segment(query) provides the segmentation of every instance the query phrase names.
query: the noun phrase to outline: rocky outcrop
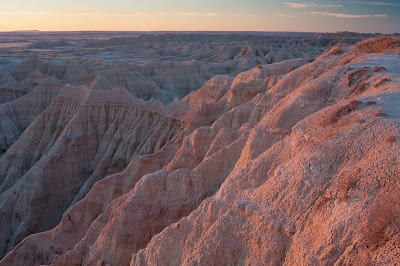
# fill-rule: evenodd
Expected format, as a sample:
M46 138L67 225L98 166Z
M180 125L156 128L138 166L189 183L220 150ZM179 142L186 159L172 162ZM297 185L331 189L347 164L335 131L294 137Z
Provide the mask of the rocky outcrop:
M9 148L0 161L2 171L1 182L0 212L8 215L1 221L2 235L1 250L7 250L33 232L38 232L50 229L56 225L69 205L74 203L83 197L94 183L107 175L122 171L135 155L152 153L158 150L179 131L180 122L173 118L167 118L156 111L146 109L146 104L136 100L124 89L117 89L106 91L95 91L80 87L65 86L44 112L40 114L16 142ZM13 195L25 195L17 198Z
M309 59L293 59L277 63L268 65L260 65L255 68L249 70L239 74L236 76L233 82L233 86L239 83L246 83L250 81L259 80L264 80L269 77L273 76L277 76L284 75L293 70L309 62Z
M106 70L99 73L96 77L89 85L90 88L97 90L105 90L117 87L122 87L127 89L133 96L146 100L155 99L165 104L172 102L174 98L182 98L191 92L201 87L211 76L203 69L199 63L194 62L184 63L150 64L143 66L138 65L134 66L127 66L110 70Z
M15 79L10 72L5 69L6 68L0 67L0 85L2 85L8 82L13 82L17 81Z
M279 100L252 130L235 168L227 177L215 195L207 199L191 214L168 227L154 237L146 247L133 255L131 265L150 265L161 262L166 265L183 264L288 264L351 264L376 262L395 263L397 259L394 253L389 251L399 233L397 215L392 204L385 200L394 199L399 194L389 188L398 185L399 149L396 139L399 133L399 113L394 104L400 95L397 84L387 83L382 87L372 85L384 75L399 78L398 73L374 73L372 69L378 65L388 67L397 64L398 55L389 56L395 61L382 60L387 55L379 55L380 60L367 60L360 64L337 65L342 58L330 58L323 62L316 62L292 72L267 93L267 97L259 98L257 105L264 101L264 106L281 90L285 89ZM364 68L360 66L368 67L369 74L362 75L358 81L369 83L361 94L349 95L349 88L346 83L352 76L353 72ZM293 88L281 86L286 82L290 82L294 75L302 80L302 86ZM306 78L308 72L319 67L325 70L321 75Z
M166 106L155 100L147 102L135 98L125 88L109 89L94 83L92 88L67 86L60 91L45 111L41 113L1 158L3 192L0 197L1 229L2 249L7 251L20 242L0 261L0 265L122 265L297 264L361 264L376 263L395 264L399 232L398 203L399 193L393 188L399 185L399 150L400 114L397 103L400 99L399 72L400 57L398 53L364 54L356 48L340 52L330 51L312 62L295 60L253 69L236 77L219 76L211 79L200 89ZM157 70L149 68L141 70L152 78ZM124 78L116 78L110 82L125 82Z
M33 90L35 87L41 83L56 83L56 79L43 74L40 71L36 70L22 81L18 83L14 78L9 81L0 87L0 103L5 103L19 98Z
M54 77L58 79L63 79L68 78L77 74L78 74L78 70L72 66L66 64L62 62L61 63L57 62L52 62L47 63L41 60L37 54L35 54L28 58L28 60L22 62L14 67L11 72L17 81L21 81L28 77L33 71L38 71L49 76Z
M21 84L28 86L27 93L13 101L7 102L1 105L0 106L0 134L1 146L0 155L7 151L10 146L19 138L26 128L28 128L38 115L46 109L64 85L52 78L45 78L40 80L39 84L28 82ZM14 93L19 90L12 89ZM33 87L34 87L30 92L29 89Z
M171 33L151 35L153 34L145 34L138 36L121 36L105 40L93 41L86 45L92 49L99 49L108 55L111 51L116 53L125 52L129 54L133 53L136 57L154 61L163 62L167 60L180 61L198 60L210 73L224 75L235 75L255 67L259 64L265 65L297 58L307 58L312 59L318 57L325 50L330 48L339 43L351 45L371 35L353 34L343 34L339 33L333 34L281 33L220 33L205 33L175 34ZM109 47L119 47L113 49Z
M76 62L67 64L46 62L42 61L37 55L33 55L12 69L13 76L5 69L0 69L0 103L5 103L19 98L27 94L39 84L49 79L56 80L61 83L77 86L87 86L94 90L108 90L116 88L126 88L134 97L146 100L155 99L165 104L171 103L176 98L181 99L191 92L202 87L203 84L212 77L208 72L204 70L200 63L195 61L185 62L174 62L152 63L143 65L125 64L124 63L109 65L103 63L99 64L95 64L91 61L87 62Z

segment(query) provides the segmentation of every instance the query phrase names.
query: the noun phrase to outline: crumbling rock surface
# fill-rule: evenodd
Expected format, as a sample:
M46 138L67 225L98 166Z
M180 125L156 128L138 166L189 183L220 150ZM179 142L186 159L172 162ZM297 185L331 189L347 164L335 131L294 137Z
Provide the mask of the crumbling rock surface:
M297 58L307 58L312 59L318 56L325 50L339 43L351 45L369 36L368 35L352 34L343 34L339 33L333 34L279 33L276 34L272 33L244 33L238 34L227 32L205 34L199 33L177 34L172 33L158 34L143 34L139 36L120 36L105 40L97 40L87 43L85 47L89 49L107 49L107 51L122 52L129 54L133 53L140 55L145 54L145 57L154 60L194 60L201 62L208 72L215 74L223 74L234 75L255 67L259 64L264 65Z
M199 63L193 62L187 63L150 64L143 66L128 66L102 71L89 83L89 87L95 90L105 90L117 87L122 87L127 89L133 96L146 100L155 99L166 104L171 102L176 98L181 99L192 91L201 87L211 76L203 69Z
M23 95L12 101L8 101L0 105L0 133L1 145L0 156L19 138L26 128L28 128L40 113L44 111L50 104L54 98L59 92L64 85L53 78L44 78L39 81L30 81L23 84L28 86L33 87L26 95ZM18 95L19 89L13 89L11 90L17 93L11 95Z
M255 68L236 77L218 76L212 78L199 89L165 106L156 100L144 101L133 97L124 75L104 71L90 88L83 86L62 86L45 109L38 115L1 157L0 234L0 251L5 255L0 265L221 265L273 264L298 265L304 264L329 265L354 264L399 264L397 243L400 235L399 203L400 131L400 67L400 53L364 54L354 47L340 52L328 52L314 61L298 59ZM151 77L156 69L141 70ZM37 87L26 95L37 91Z
M8 82L11 82L16 81L12 74L4 68L2 67L0 67L0 85L2 85Z
M66 86L59 93L44 112L43 111L7 151L0 160L2 168L0 206L0 211L8 215L1 221L2 235L1 250L7 250L31 233L47 230L55 226L69 205L81 199L95 182L106 176L123 170L135 155L152 153L158 150L179 131L180 122L172 117L166 117L155 110L147 110L146 104L135 99L124 89L116 89L105 91L96 91L81 87Z

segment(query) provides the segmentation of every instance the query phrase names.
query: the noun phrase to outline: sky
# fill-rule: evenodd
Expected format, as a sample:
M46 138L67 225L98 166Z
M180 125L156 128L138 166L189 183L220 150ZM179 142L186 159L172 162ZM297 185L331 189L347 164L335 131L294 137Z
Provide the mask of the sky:
M84 30L101 31L286 31L319 32L354 31L354 32L389 33L400 32L400 0L320 0L308 1L286 0L139 0L68 0L64 1L44 0L20 0L16 1L6 1L1 4L0 15L0 31L31 30L54 31L80 31Z

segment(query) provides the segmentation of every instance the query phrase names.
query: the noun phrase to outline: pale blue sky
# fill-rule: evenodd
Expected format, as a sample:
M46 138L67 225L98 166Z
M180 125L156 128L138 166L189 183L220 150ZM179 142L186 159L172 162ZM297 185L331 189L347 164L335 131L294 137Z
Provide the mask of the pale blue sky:
M308 1L286 0L247 0L243 1L227 0L184 0L155 1L121 0L71 0L65 1L43 0L21 0L3 2L0 12L0 30L24 30L28 29L51 30L192 30L246 30L269 31L336 31L381 32L385 33L400 32L400 0L373 1L367 0L354 1L350 0L322 0Z

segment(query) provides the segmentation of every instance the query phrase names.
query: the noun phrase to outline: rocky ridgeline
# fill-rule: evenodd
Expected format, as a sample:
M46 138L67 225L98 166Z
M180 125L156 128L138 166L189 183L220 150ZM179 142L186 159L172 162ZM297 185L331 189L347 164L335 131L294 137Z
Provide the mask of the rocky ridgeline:
M37 61L37 66L41 72L51 71L60 78L76 73L76 68L83 70L82 65L86 68L90 67L94 70L103 70L110 64L121 65L134 64L139 65L169 62L188 62L194 60L213 75L229 75L233 77L258 65L270 64L290 59L301 58L314 59L322 54L325 50L337 45L351 45L377 34L361 34L348 32L328 33L263 32L194 32L190 33L180 32L171 33L159 32L150 32L146 34L135 32L37 32L35 33L2 33L0 37L1 41L6 42L18 41L19 47L0 48L2 55L0 64L11 67L33 54L39 54L40 58L52 61L51 66ZM32 67L26 65L21 65L19 71L31 74ZM19 82L22 76L14 73ZM24 49L20 49L25 45Z
M239 73L255 67L259 64L270 64L289 59L302 58L312 59L322 54L324 50L339 44L353 45L371 35L366 34L340 33L332 34L288 33L210 33L193 33L181 34L175 33L153 34L147 34L131 37L114 37L108 40L97 40L88 42L84 47L88 48L119 52L124 51L127 55L131 54L137 57L144 57L153 60L195 60L201 62L210 73L235 75Z
M83 64L75 65L73 64L45 62L37 57L37 55L33 55L26 61L19 64L9 72L4 68L0 68L0 103L11 101L17 99L31 91L39 84L56 82L78 86L84 85L94 90L106 90L118 87L122 87L126 89L134 96L148 101L152 98L164 103L170 103L176 98L182 98L192 91L201 87L211 76L198 62L170 63L158 63L143 65L128 65L122 64L111 66L104 66L97 69L95 65L89 64Z
M400 263L398 242L400 235L399 193L400 141L400 52L398 41L379 38L345 48L333 47L315 60L297 59L262 65L233 77L216 75L195 91L186 87L199 84L189 78L185 86L180 86L187 75L206 78L199 65L176 65L135 68L129 67L92 73L83 71L68 77L34 67L32 75L20 69L11 76L3 68L2 83L38 83L23 96L0 104L3 154L0 160L0 250L4 256L0 265L202 265L288 264L393 264ZM185 96L166 105L152 99L152 82L174 95ZM74 76L85 84L66 85ZM132 85L137 77L141 78L142 86ZM55 78L34 79L40 74Z

